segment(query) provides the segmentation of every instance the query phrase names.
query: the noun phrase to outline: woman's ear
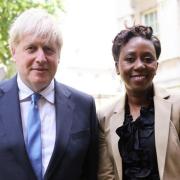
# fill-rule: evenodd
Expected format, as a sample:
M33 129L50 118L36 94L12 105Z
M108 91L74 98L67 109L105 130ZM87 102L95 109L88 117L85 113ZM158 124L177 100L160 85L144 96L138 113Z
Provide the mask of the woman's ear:
M159 63L157 61L156 71L155 69L154 75L156 75L156 74L158 67Z
M118 66L118 62L116 60L115 64L116 72L118 75L120 74Z

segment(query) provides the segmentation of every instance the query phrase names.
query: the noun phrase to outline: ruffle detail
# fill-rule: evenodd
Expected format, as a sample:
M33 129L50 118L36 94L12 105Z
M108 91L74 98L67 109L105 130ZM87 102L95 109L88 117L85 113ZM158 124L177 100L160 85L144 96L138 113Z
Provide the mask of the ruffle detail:
M146 143L154 137L154 108L152 104L149 108L142 107L140 111L140 115L134 122L131 115L130 116L129 107L126 107L125 120L122 126L118 128L117 128L116 132L120 138L119 142L118 143L120 154L122 158L123 162L123 169L124 169L123 173L126 178L123 179L128 180L159 180L159 175L155 173L154 175L153 171L154 173L152 162L150 159L152 155L149 149L147 148L146 147ZM154 140L153 143L155 143ZM156 163L157 165L157 160Z

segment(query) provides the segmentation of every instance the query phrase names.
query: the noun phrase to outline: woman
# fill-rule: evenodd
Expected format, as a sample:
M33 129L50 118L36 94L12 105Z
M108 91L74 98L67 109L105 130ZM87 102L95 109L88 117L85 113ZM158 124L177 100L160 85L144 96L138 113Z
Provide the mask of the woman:
M100 124L100 130L99 149L100 153L99 166L99 170L98 174L99 180L157 180L180 180L180 98L172 96L167 92L159 88L153 83L153 79L156 73L158 65L157 59L159 58L161 51L160 41L153 34L152 28L139 25L137 25L122 31L116 36L113 42L112 52L115 62L116 71L121 77L125 85L126 93L118 100L98 113Z

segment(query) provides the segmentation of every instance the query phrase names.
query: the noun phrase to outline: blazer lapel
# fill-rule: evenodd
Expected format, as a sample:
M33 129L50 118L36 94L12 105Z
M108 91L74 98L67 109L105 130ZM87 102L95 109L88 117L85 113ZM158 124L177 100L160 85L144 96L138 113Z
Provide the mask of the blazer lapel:
M163 179L164 168L165 164L166 153L168 141L169 129L170 120L171 110L171 103L170 103L163 99L154 98L155 110L155 140L157 156L158 165L159 171L160 179Z
M118 142L120 138L117 134L116 131L117 128L123 125L124 119L124 110L125 98L125 94L120 100L119 98L119 102L116 106L113 114L110 120L110 134L112 150L113 155L116 165L119 178L120 179L122 179L122 159L121 159L118 147Z
M163 91L157 87L154 87L155 95L154 99L155 111L155 141L157 156L158 166L159 170L160 178L163 179L164 168L165 164L166 153L168 141L169 127L171 111L171 103L165 100L169 98L169 93L168 95L166 91ZM120 156L119 153L118 145L119 137L116 133L116 129L121 126L123 125L124 119L125 94L119 101L119 102L116 106L113 114L110 121L110 134L112 149L113 155L116 165L118 173L119 179L122 179L122 161Z
M1 86L0 101L1 106L0 119L0 123L2 123L2 127L1 131L4 132L4 137L6 140L6 144L8 144L11 148L13 154L16 159L19 163L24 169L28 169L30 168L32 170L25 147L23 132L22 127L21 117L20 108L20 104L18 96L18 89L16 79L16 75L13 79L9 80L9 82L4 85ZM11 101L11 103L8 102Z
M56 82L55 87L55 96L56 116L56 137L55 146L49 165L45 175L46 178L45 179L50 177L53 172L53 171L60 162L62 160L64 152L65 152L71 132L71 128L73 119L74 103L71 101L70 100L71 93L62 85Z
M168 92L158 87L154 86L155 98L154 96L155 115L155 141L157 157L158 167L159 171L160 179L163 179L164 170L166 157L167 145L168 143L169 129L171 114L171 108L172 104L168 101L169 96L170 96Z

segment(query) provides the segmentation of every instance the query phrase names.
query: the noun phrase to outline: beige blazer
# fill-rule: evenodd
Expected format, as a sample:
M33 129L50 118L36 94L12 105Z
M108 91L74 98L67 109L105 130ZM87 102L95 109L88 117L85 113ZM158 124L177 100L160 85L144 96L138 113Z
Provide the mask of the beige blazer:
M160 178L160 180L180 180L180 96L171 96L168 92L157 87L154 87L154 91L155 95L154 97L155 115L155 142L157 155L157 159ZM99 163L98 180L122 180L122 165L121 158L119 153L118 146L119 137L115 132L117 128L123 124L124 119L124 115L125 95L119 99L108 107L104 108L98 112L98 116L100 124L99 147Z

